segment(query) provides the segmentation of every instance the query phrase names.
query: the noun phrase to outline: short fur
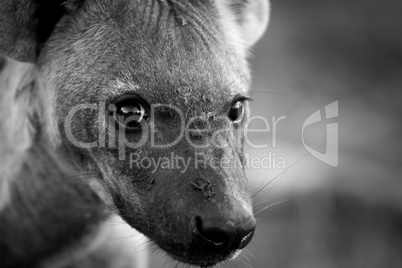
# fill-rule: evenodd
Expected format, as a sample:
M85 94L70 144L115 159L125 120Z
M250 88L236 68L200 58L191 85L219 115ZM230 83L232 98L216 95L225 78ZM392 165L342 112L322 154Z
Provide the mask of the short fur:
M210 266L238 254L234 249L216 251L194 245L193 219L201 214L206 219L221 219L214 224L223 225L227 220L244 227L255 224L243 166L242 130L245 120L238 126L218 118L227 117L229 106L240 96L244 101L251 82L246 56L250 48L264 33L268 19L268 3L264 0L225 1L215 0L190 1L172 0L132 1L124 0L102 1L97 0L65 1L27 0L5 0L0 3L0 54L29 64L18 63L10 59L0 58L0 87L1 115L8 118L0 122L0 135L6 143L1 145L0 210L0 254L6 257L0 261L3 267L72 267L131 267L132 259L103 239L95 247L91 241L101 233L108 233L112 228L103 225L116 212L131 226L138 230L174 258L180 261L201 266ZM194 142L211 141L213 132L226 128L232 131L221 133L218 140L223 147L211 145L205 148L195 148L183 141L168 149L155 148L148 142L139 149L127 148L122 152L110 145L81 148L72 143L69 135L84 143L101 140L103 130L106 136L110 135L110 122L96 115L102 106L77 112L71 120L71 128L65 128L70 112L79 104L112 104L118 97L128 93L139 95L150 104L176 105L184 114L186 120L198 115L208 119L212 127L208 133L190 135ZM129 167L130 154L135 153L144 158L168 157L172 152L190 159L201 152L207 160L229 158L232 167L191 169L184 172ZM149 127L156 134L157 142L169 143L178 133L180 122L171 112L162 111L155 114ZM213 192L199 191L197 184L200 178L211 183ZM126 137L131 142L138 141L139 135L131 134ZM189 132L202 128L201 124L193 123Z

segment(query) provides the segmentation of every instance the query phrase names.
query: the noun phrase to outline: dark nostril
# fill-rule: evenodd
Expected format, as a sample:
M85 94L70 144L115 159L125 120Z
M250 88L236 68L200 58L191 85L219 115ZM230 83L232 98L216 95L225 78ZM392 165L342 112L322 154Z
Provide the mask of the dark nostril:
M217 249L243 249L251 240L254 234L255 226L255 219L250 223L240 226L236 226L227 222L224 224L217 222L208 221L208 220L203 221L200 216L193 217L193 225L195 242L201 247L206 248L206 247L212 250Z
M234 239L235 233L229 230L224 230L218 227L216 227L208 226L207 224L203 224L201 217L197 216L195 218L195 223L196 229L202 240L207 243L214 246L219 247L228 247L233 239Z

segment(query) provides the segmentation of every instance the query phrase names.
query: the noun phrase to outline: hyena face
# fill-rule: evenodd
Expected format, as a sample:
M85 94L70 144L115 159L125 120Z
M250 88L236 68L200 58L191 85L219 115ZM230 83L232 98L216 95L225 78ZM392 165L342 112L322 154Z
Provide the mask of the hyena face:
M249 243L254 233L255 225L243 164L243 131L248 115L247 94L250 78L245 56L249 47L260 37L266 26L268 9L266 1L211 1L150 0L142 1L86 1L67 1L65 11L48 39L44 42L37 61L40 84L49 96L49 131L60 144L60 151L71 156L72 161L79 159L81 166L99 172L99 180L121 216L133 227L143 233L173 257L184 262L205 266L230 258Z

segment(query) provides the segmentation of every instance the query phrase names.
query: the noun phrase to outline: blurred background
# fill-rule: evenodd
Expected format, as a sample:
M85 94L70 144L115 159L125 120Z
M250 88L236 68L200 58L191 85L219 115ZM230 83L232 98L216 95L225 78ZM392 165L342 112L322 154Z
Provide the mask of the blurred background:
M254 194L254 209L258 223L257 231L252 242L238 259L223 267L283 268L368 267L402 267L402 128L400 124L402 111L402 1L398 0L271 0L271 20L267 35L256 45L251 62L254 76L252 115L266 118L271 132L249 133L250 144L246 144L246 151L249 155L249 165L247 171ZM336 156L339 161L337 166L331 166L308 153L306 146L332 158ZM339 117L326 120L325 106L338 102ZM322 121L305 127L303 140L303 123L317 111L321 111ZM151 267L175 267L176 264L165 264L162 257L152 256ZM326 151L327 134L330 143L339 139L339 153ZM253 120L250 129L267 129L263 120ZM337 124L339 131L327 131L327 124ZM264 148L256 149L254 145L269 145Z

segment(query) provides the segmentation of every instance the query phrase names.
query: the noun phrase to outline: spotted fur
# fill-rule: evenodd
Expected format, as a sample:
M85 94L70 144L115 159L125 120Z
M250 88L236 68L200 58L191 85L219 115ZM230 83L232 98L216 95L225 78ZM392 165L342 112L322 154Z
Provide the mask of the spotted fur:
M98 141L102 131L108 129L110 123L97 116L92 109L75 114L67 131L65 123L74 107L81 104L112 103L117 97L128 93L141 95L147 102L178 106L185 114L185 120L195 116L204 116L210 118L214 130L232 126L226 122L220 122L216 119L225 114L231 102L239 96L246 96L250 86L250 75L246 59L249 49L261 36L265 30L268 18L268 3L264 0L199 0L140 0L136 1L120 0L107 1L89 0L52 1L47 0L4 0L0 4L0 56L0 107L0 139L0 251L2 267L133 267L134 261L124 244L110 243L119 231L109 222L115 220L127 227L123 232L133 232L131 226L144 234L172 257L180 261L201 266L209 266L239 254L228 250L217 253L194 248L189 230L193 218L199 214L214 210L228 217L234 213L240 221L253 214L242 164L243 151L240 144L235 143L234 136L225 134L219 141L230 145L225 148L194 149L182 141L170 150L154 149L148 143L139 150L130 149L124 152L125 160L119 159L122 155L113 148L102 146L85 149L72 145L69 133L82 142ZM208 159L225 157L238 164L233 168L190 170L181 174L159 170L154 174L150 170L129 168L128 155L133 152L145 157L166 157L172 151L187 157L202 151ZM166 142L177 134L175 117L165 112L151 125L160 140ZM199 177L208 177L210 193L206 199L204 190L196 192L189 182ZM198 140L207 140L209 135L198 135ZM247 240L252 236L249 232L240 242ZM200 125L192 124L196 130Z

